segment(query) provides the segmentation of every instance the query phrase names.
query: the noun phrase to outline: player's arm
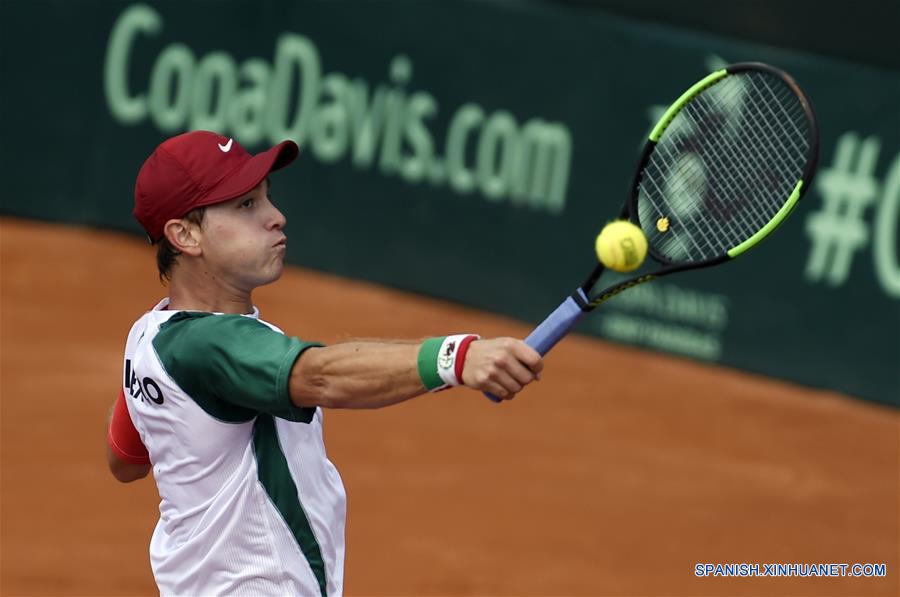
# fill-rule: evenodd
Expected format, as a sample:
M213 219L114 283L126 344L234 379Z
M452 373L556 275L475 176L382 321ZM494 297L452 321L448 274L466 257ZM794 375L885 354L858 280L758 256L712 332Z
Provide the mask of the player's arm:
M408 342L355 341L306 349L294 364L289 380L289 392L292 403L300 407L357 408L377 408L404 401L427 392L429 380L423 378L422 370L438 364L430 362L431 356L427 354L429 342ZM529 383L536 379L543 366L541 356L522 341L510 338L497 338L486 340L474 340L468 344L460 369L460 383L476 390L488 391L504 399L511 399Z
M148 454L132 422L125 403L124 392L120 392L119 397L111 409L108 422L107 447L107 458L109 470L118 481L126 483L141 479L147 476L151 470L151 466Z
M122 483L128 483L147 477L151 469L151 464L133 464L122 460L113 452L111 448L107 447L107 453L109 469L115 478Z

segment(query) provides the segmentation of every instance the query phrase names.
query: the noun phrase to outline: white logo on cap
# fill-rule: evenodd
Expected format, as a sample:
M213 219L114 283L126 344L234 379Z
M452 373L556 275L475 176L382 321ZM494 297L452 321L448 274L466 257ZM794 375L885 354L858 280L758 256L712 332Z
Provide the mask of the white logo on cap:
M227 142L226 144L218 144L219 149L223 152L225 153L229 152L232 146L233 141L234 140L230 138Z

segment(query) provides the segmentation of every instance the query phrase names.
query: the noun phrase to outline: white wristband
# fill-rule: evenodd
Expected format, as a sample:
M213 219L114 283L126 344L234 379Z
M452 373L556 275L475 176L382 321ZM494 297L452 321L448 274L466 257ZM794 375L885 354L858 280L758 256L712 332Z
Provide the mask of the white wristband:
M437 372L441 379L449 387L462 385L462 380L457 378L456 369L456 362L460 346L463 340L470 336L481 337L473 334L461 334L446 337L441 345L438 355L437 362Z

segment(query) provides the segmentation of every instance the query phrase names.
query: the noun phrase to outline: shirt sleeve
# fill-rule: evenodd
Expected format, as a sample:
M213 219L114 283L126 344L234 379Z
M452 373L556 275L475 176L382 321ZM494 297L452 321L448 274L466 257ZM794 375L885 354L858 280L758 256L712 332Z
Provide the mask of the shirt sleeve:
M301 408L294 405L289 395L289 378L294 363L304 350L322 344L307 342L281 334L255 319L237 315L219 315L185 312L172 317L154 338L153 343L162 363L173 379L198 402L218 401L292 420L308 422L315 412L315 408Z
M120 460L132 464L150 464L149 454L132 422L125 400L124 390L120 390L119 396L115 403L109 425L108 432L108 443L111 450Z

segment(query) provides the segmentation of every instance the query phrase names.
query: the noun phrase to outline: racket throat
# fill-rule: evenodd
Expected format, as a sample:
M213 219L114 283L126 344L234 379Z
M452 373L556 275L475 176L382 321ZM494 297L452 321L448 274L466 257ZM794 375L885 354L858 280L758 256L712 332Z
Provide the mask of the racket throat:
M583 287L579 287L570 295L570 299L578 306L580 310L586 313L592 310L589 299L587 297L587 291Z

